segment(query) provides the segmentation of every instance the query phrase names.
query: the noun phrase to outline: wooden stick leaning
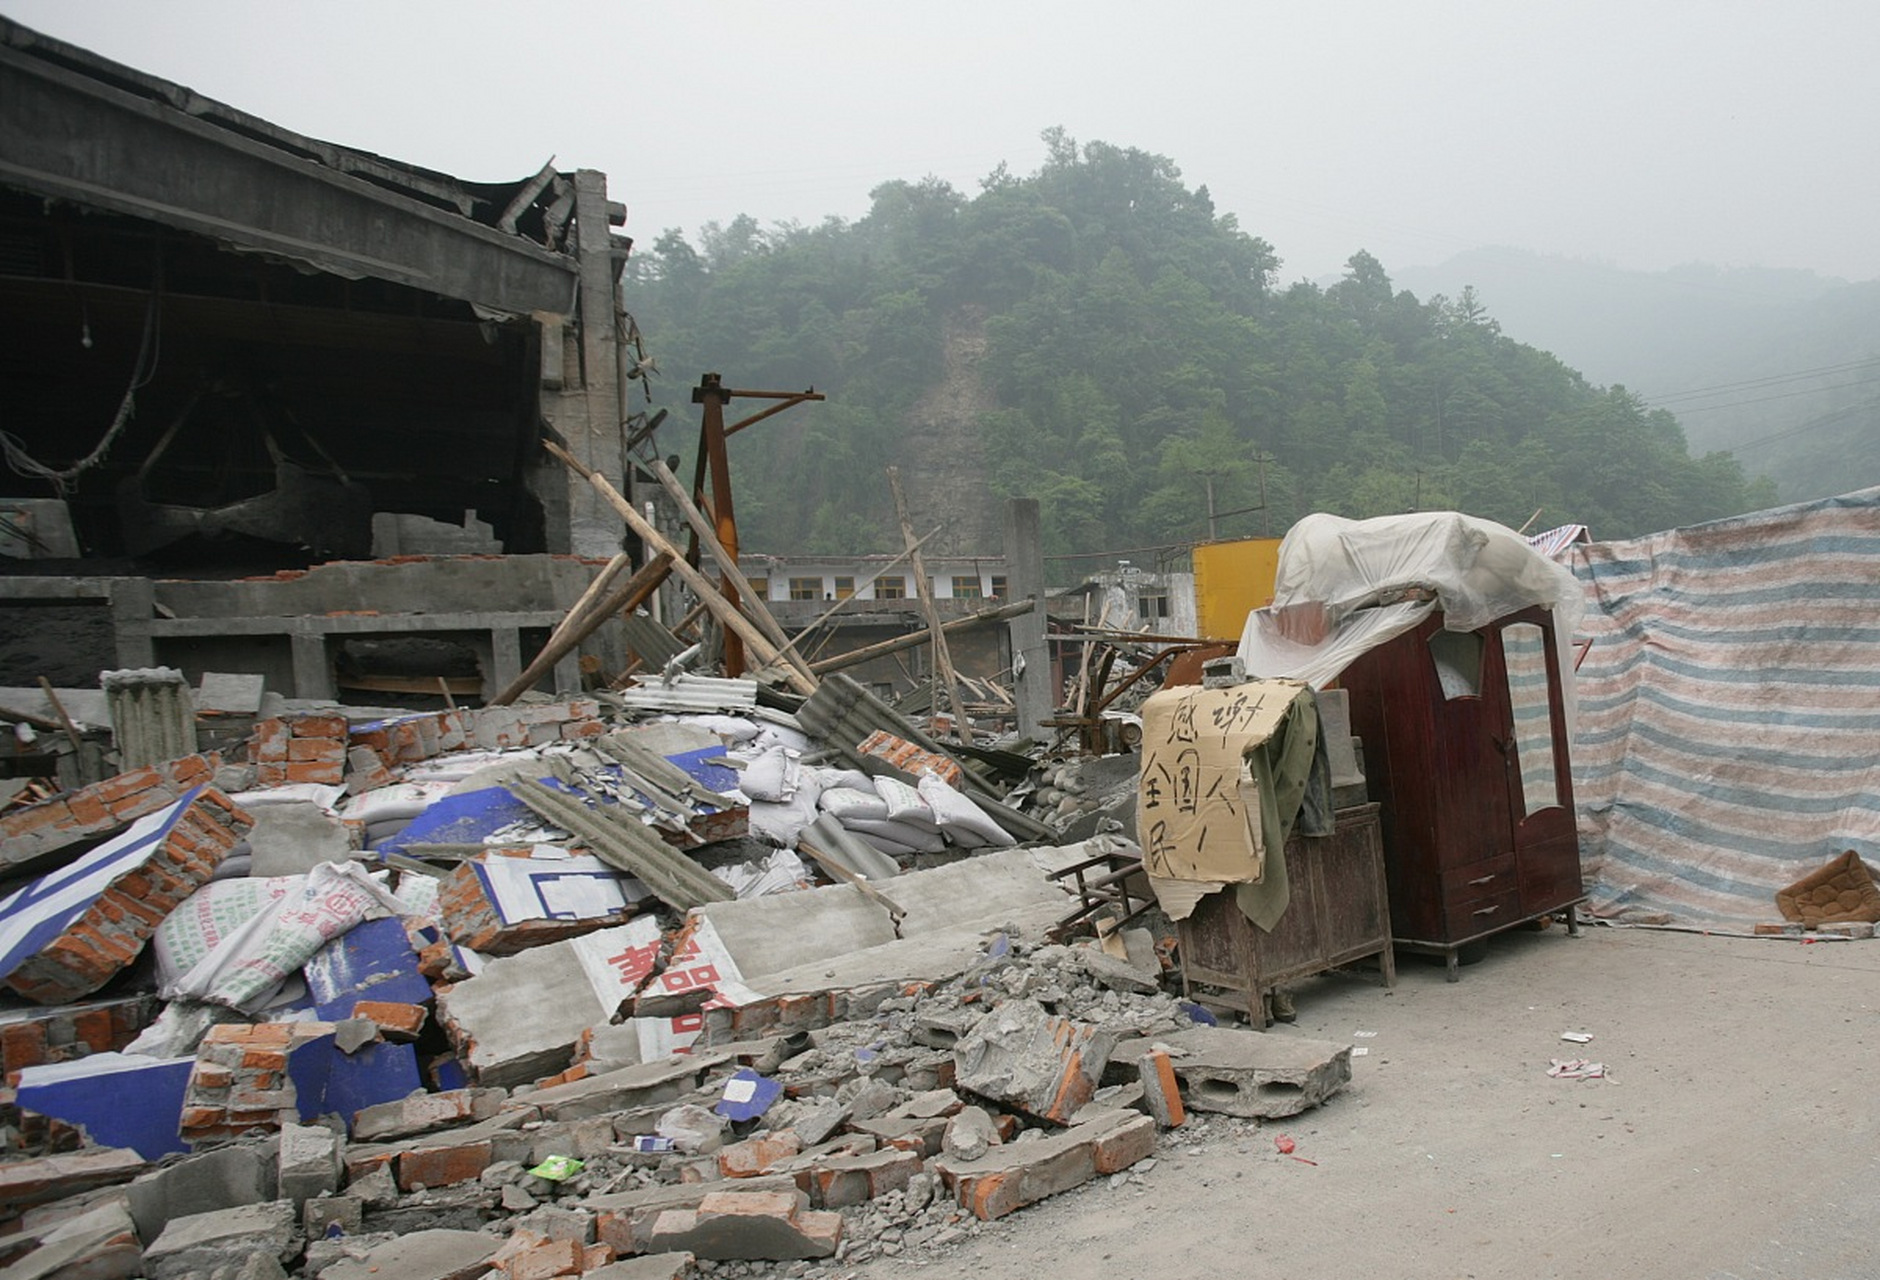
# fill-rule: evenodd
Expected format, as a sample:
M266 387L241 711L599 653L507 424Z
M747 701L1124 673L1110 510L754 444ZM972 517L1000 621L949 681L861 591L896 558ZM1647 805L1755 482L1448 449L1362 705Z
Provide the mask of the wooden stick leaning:
M955 719L955 731L961 742L971 743L971 725L960 696L958 678L953 666L944 630L935 607L931 584L925 570L901 485L898 467L886 468L904 541L911 559L922 611L925 615L932 644L936 670L945 683L950 709Z
M727 552L716 535L716 531L663 460L655 458L645 463L666 490L699 539L700 546L707 551L737 590L745 612L773 643L779 660L786 662L806 678L814 680L807 663L792 651L789 638L736 562Z
M616 511L648 546L671 557L671 570L678 573L699 599L723 625L737 634L765 665L777 665L777 648L696 569L687 563L679 549L653 526L607 481L553 442L544 441L544 448L585 479ZM781 672L794 689L806 696L816 692L816 681L786 663L781 665Z
M798 632L797 636L789 640L782 652L788 653L794 650L804 637L808 636L852 602L860 598L857 593L838 600L826 611ZM937 527L911 548L905 548L875 572L875 579L892 569L939 534L946 526Z
M600 605L591 607L585 617L563 630L559 640L551 639L518 677L487 704L493 706L507 705L527 690L568 652L577 646L609 619L623 611L639 607L669 576L672 556L662 552L633 574L626 583L620 585Z

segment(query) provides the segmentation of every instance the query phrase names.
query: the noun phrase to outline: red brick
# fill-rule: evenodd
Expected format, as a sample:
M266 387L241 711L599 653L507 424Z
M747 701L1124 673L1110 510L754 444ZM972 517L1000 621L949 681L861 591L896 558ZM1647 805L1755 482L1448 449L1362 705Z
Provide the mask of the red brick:
M298 738L314 737L344 740L348 737L349 727L344 715L336 713L306 713L283 718L292 736Z
M0 820L0 834L10 838L19 838L35 832L51 829L67 829L79 825L69 805L69 797L58 797L17 811Z
M344 763L346 756L346 748L343 741L324 738L308 738L294 737L288 742L288 759L290 763L295 762L314 761L328 763Z
M397 1158L397 1179L401 1190L410 1191L420 1185L428 1188L452 1185L477 1178L492 1161L492 1144L487 1140L463 1144L432 1147L403 1152Z
M270 719L257 723L251 741L251 761L258 763L285 762L289 737L288 726L279 719Z
M344 775L343 764L339 762L293 762L285 766L285 780L290 783L315 783L329 785L337 785L343 782Z
M47 1061L47 1029L44 1023L36 1021L11 1024L0 1031L0 1061L9 1075L30 1066L41 1065Z
M87 790L73 794L66 802L73 822L88 829L101 828L112 823L114 819L101 799Z
M801 1141L792 1130L785 1130L748 1139L725 1147L717 1154L718 1171L726 1178L743 1178L757 1176L767 1172L776 1164L799 1154L802 1148Z
M424 1027L428 1014L423 1006L405 1003L376 1001L356 1001L351 1016L371 1020L388 1039L404 1041L415 1040Z
M168 782L154 767L143 767L104 780L90 790L100 802L108 806L113 806L118 802Z

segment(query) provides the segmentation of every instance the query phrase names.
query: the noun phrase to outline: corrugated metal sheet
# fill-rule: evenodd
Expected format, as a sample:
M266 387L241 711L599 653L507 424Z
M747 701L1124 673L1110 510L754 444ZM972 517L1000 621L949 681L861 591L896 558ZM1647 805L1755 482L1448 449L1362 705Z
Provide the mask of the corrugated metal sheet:
M722 711L749 712L756 704L757 686L754 680L717 678L681 673L669 684L657 678L619 692L616 696L624 707L635 711L676 713Z
M1668 913L1676 922L1739 925L1779 918L1772 895L1850 848L1871 862L1880 859L1880 776L1874 748L1880 737L1880 488L1633 540L1575 548L1568 563L1587 587L1588 614L1580 632L1594 641L1580 669L1574 782L1594 913L1622 919L1629 910Z

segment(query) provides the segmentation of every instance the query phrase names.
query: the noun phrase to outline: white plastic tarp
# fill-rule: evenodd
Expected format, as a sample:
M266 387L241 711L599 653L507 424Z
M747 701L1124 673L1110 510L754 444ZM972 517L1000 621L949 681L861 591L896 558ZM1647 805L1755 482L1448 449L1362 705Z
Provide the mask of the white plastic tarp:
M1292 677L1323 689L1358 656L1417 626L1434 611L1442 611L1447 630L1472 631L1535 604L1552 609L1557 644L1565 646L1583 614L1583 591L1571 571L1535 552L1521 536L1498 524L1449 511L1352 520L1321 513L1299 520L1280 545L1273 604L1250 614L1238 650L1250 678ZM1294 638L1301 630L1288 622L1286 609L1324 605L1326 626L1323 637L1311 643ZM1420 589L1434 597L1385 603L1409 589Z

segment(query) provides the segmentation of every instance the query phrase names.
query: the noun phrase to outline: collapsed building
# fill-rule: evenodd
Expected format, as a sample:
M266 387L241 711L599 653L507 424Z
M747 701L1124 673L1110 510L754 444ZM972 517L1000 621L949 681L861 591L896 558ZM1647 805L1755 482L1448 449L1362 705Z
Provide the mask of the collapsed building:
M6 689L0 719L69 753L0 808L0 1263L24 1275L815 1276L877 1257L921 1258L1055 1193L1132 1183L1178 1130L1184 1144L1334 1099L1363 1051L1270 1028L1305 978L1395 982L1399 947L1443 956L1453 981L1469 947L1520 923L1546 927L1587 901L1572 761L1576 690L1608 727L1591 752L1601 793L1648 787L1601 817L1613 869L1677 858L1648 818L1657 776L1639 781L1625 722L1637 696L1705 697L1676 662L1645 683L1637 616L1594 618L1597 682L1579 683L1582 574L1629 598L1681 592L1652 566L1679 558L1578 537L1536 545L1454 514L1355 524L1312 517L1279 546L1269 597L1228 609L1241 635L1204 623L1220 587L1119 571L1048 642L1034 503L1013 502L999 561L924 564L909 529L903 556L845 563L754 557L737 549L716 414L741 394L799 403L814 394L731 392L707 375L699 480L689 492L644 445L657 425L628 413L636 350L614 286L626 246L600 174L551 171L495 189L290 134L10 24L0 50L9 264L9 460L59 496L7 499L5 531L27 569L0 578L10 611L84 604L110 618L120 668L93 689ZM1755 529L1712 530L1678 555L1741 565L1744 544L1781 540L1791 567L1761 549L1757 592L1818 582L1821 615L1845 621L1866 605L1844 557L1824 569L1817 548L1871 532L1880 494L1773 515ZM1857 848L1783 892L1778 932L1857 937L1880 900ZM443 638L470 652L468 670L398 678L360 668L360 645L389 637ZM1729 907L1765 911L1767 881L1872 833L1814 821ZM897 683L888 668L819 666L809 642L842 630L919 658ZM1684 881L1593 886L1598 905L1692 909ZM582 641L611 626L632 660L597 683ZM429 710L358 705L358 697L436 690ZM1743 642L1735 601L1714 606L1718 644ZM229 580L248 553L284 571Z

